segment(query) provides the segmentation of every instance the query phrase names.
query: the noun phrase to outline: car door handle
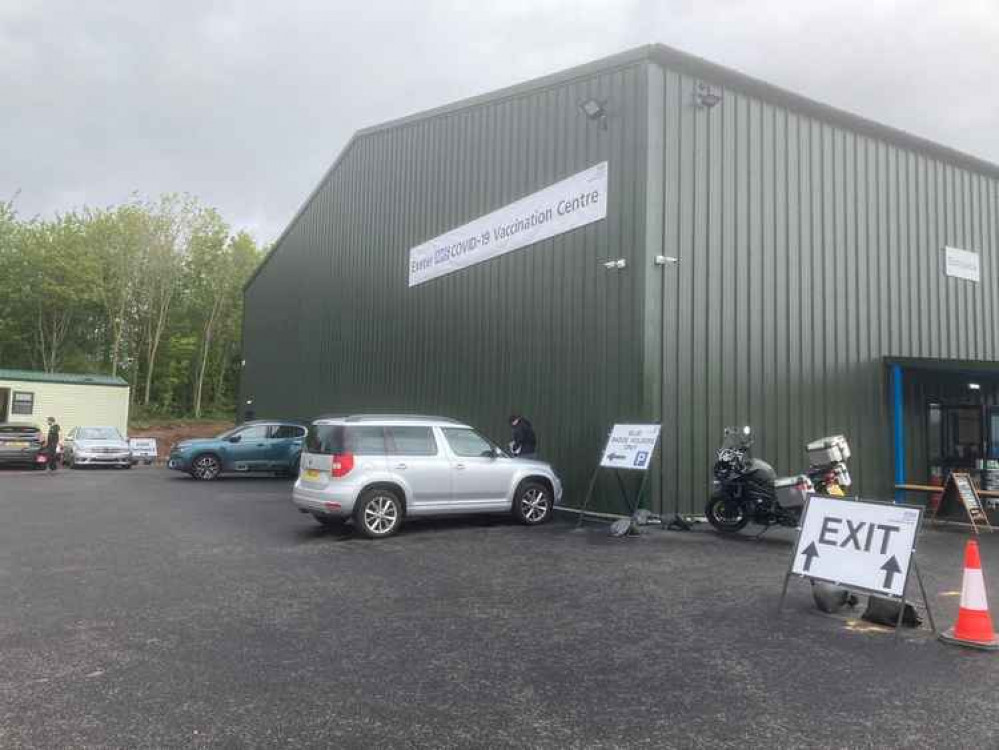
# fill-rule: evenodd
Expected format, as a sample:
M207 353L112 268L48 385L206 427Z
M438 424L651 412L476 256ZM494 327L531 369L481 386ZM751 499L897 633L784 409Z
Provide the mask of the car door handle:
M455 465L455 469L458 470L463 470L466 468L465 464L460 463Z
M408 468L407 464L403 463L399 463L394 467L398 470L404 470Z
M262 443L258 443L257 445L256 443L256 447L266 447L266 444Z

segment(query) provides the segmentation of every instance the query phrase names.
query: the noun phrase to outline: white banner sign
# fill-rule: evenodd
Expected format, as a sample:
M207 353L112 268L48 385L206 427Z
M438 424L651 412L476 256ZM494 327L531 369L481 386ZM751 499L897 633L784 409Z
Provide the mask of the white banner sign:
M980 261L978 253L950 247L945 247L945 275L964 279L975 282L980 282Z
M415 247L409 251L409 283L411 287L603 219L607 216L607 184L608 162L603 162Z
M660 432L660 424L615 424L609 437L600 462L601 467L623 469L646 470L650 463Z
M794 554L792 572L799 575L900 597L904 590L921 516L921 508L833 498L813 495L808 500Z

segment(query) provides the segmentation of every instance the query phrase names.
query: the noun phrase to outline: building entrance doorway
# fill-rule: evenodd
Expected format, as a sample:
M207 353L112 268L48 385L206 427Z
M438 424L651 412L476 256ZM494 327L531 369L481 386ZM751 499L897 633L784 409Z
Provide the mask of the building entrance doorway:
M927 456L930 462L929 473L932 479L943 479L952 472L970 473L982 489L999 489L999 406L944 403L929 403L927 410Z
M889 376L893 405L893 452L895 460L895 484L943 484L952 472L969 473L980 489L999 491L999 361L922 360L891 361Z
M0 423L8 422L10 395L10 388L0 388Z

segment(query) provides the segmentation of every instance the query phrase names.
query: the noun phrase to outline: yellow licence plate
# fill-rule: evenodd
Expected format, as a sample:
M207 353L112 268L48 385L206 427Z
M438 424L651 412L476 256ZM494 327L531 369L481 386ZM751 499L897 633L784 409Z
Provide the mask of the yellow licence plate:
M10 442L6 443L6 447L21 448L28 447L29 443L27 442L23 442L17 441L19 442Z
M320 476L320 471L313 469L306 469L304 473L304 478L310 480L318 480Z

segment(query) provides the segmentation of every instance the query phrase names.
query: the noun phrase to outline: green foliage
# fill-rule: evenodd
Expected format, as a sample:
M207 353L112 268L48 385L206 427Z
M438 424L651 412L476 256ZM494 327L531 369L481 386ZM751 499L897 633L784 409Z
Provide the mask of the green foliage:
M0 295L0 367L117 374L132 383L133 399L145 413L162 415L214 413L230 419L235 409L242 307L241 288L264 255L248 233L234 233L216 210L201 205L190 196L166 195L155 201L134 200L119 206L68 213L49 220L20 220L11 202L0 203L0 273L5 293Z

